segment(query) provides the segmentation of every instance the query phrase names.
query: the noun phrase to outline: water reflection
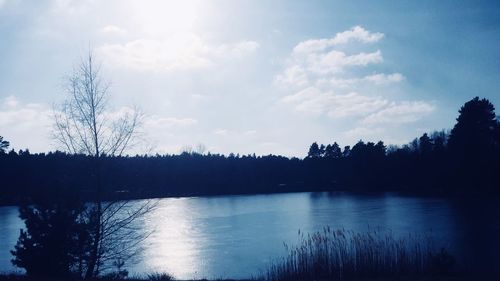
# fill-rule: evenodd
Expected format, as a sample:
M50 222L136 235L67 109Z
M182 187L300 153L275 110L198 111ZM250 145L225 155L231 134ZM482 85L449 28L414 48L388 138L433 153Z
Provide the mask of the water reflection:
M172 199L160 201L155 211L149 214L144 220L144 228L150 235L144 244L144 249L142 255L144 256L142 265L145 270L152 272L172 272L179 276L185 276L198 271L197 266L202 266L197 263L199 256L199 248L196 246L203 242L198 232L200 227L193 224L193 210L189 203L190 199Z
M270 261L284 254L283 242L294 244L297 240L297 230L308 232L317 231L328 225L334 228L343 228L356 231L367 231L371 229L390 230L397 236L413 233L433 235L436 245L449 247L455 255L473 259L487 257L491 264L499 262L500 244L497 240L500 235L500 207L493 201L465 202L443 199L406 197L393 194L366 195L337 193L295 193L286 194L192 198L171 198L159 200L158 207L140 222L146 232L151 234L144 244L144 250L138 258L140 262L127 268L132 273L168 272L181 279L200 278L247 278L260 272ZM9 251L15 243L21 225L14 207L0 208L0 270L11 270ZM484 267L489 262L480 261Z
M8 207L0 207L0 272L5 271L13 271L17 269L12 266L10 261L12 258L10 254L10 250L12 250L18 238L20 229L24 227L23 222L19 219L18 214L18 209L15 207Z

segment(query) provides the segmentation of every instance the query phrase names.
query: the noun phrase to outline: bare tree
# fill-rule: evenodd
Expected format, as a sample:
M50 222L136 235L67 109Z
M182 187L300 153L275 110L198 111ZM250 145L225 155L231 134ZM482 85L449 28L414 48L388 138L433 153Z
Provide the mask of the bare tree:
M154 201L149 201L139 205L126 201L103 201L103 193L101 185L101 164L103 156L118 156L131 146L141 121L141 115L137 109L127 109L118 114L112 114L109 109L109 84L102 79L100 66L95 62L93 54L90 52L67 79L66 92L67 96L64 102L54 110L54 124L53 137L65 150L71 153L88 155L92 157L92 169L95 188L91 206L85 214L91 228L88 248L78 267L81 275L87 279L99 275L111 261L123 261L133 256L138 248L138 244L148 235L138 231L136 221L154 208Z
M66 91L68 95L67 99L54 114L55 122L54 138L68 151L72 153L83 153L98 158L104 155L121 155L130 144L137 131L141 117L139 110L130 110L118 117L110 116L108 103L109 93L109 84L101 79L100 68L94 61L93 54L89 53L88 55L67 79Z

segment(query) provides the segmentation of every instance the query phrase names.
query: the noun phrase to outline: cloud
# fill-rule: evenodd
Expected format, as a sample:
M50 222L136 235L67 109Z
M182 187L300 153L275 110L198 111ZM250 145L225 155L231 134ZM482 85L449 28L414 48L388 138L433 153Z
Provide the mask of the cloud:
M289 85L300 86L304 86L308 84L308 80L307 75L304 69L299 65L294 65L285 69L283 74L279 74L279 75L275 77L275 79L274 83L279 86L284 87L291 86Z
M99 31L104 34L109 35L123 35L127 34L127 30L124 29L114 25L109 25L102 27Z
M372 138L384 133L385 130L383 128L363 127L358 127L351 129L342 133L343 136L352 140L356 141L364 138L366 141L366 138Z
M51 117L52 112L48 105L36 103L23 103L14 96L10 96L0 100L0 127L4 138L10 142L12 147L18 149L30 148L33 151L45 151L50 144L48 137L52 122Z
M10 108L16 108L19 103L19 102L16 97L15 97L11 95L7 97L2 101L3 107Z
M333 38L323 39L312 39L301 42L292 50L295 54L319 52L324 50L329 47L342 44L346 44L352 41L355 41L363 43L372 43L377 42L383 38L384 34L379 32L373 33L364 29L363 27L359 26L355 26L350 29L336 34Z
M324 79L317 80L319 84L329 84L329 86L340 88L355 87L364 83L371 83L377 85L386 85L394 83L398 83L405 80L405 76L399 73L388 74L382 73L378 73L360 78L347 78L349 79L332 77L330 80Z
M246 130L248 131L244 131L243 134L243 135L248 136L252 136L257 134L257 131L255 130Z
M309 87L293 95L286 96L282 100L283 102L293 104L296 110L299 111L318 115L325 114L332 118L337 118L353 116L363 116L381 109L389 102L379 97L372 97L366 96L353 92L346 94L335 94L332 92L323 92L317 88L313 87Z
M382 132L384 126L391 125L398 125L417 121L433 112L435 108L431 103L419 100L415 101L402 100L394 101L385 97L380 89L390 90L391 85L402 82L407 78L399 72L385 73L373 71L367 76L366 72L384 61L381 50L371 51L362 51L350 54L336 48L340 45L350 43L364 44L378 42L385 36L381 33L368 31L359 26L350 29L336 34L333 38L325 39L310 39L297 44L286 61L284 70L275 76L275 84L286 90L287 94L280 99L281 103L291 106L295 111L316 116L326 116L332 119L349 118L355 128L345 132L344 136L351 138L362 134L371 135ZM373 128L374 124L380 128Z
M90 5L95 1L93 0L82 0L84 1L78 0L54 0L50 1L52 11L56 13L69 15L82 14L88 11L90 7Z
M242 58L255 52L259 45L256 41L243 41L231 44L210 45L195 34L175 35L167 40L140 39L121 44L105 44L98 48L98 52L103 56L105 62L113 66L126 67L134 70L147 71L173 71L199 69L208 67L222 61L229 61Z
M193 118L183 118L167 117L163 117L155 115L153 115L145 118L144 123L145 127L152 130L158 130L170 128L175 127L179 128L180 127L186 127L196 125L198 122L198 120Z
M379 85L381 84L385 84L404 81L405 77L402 74L398 73L388 74L378 73L380 74L369 75L371 76L366 76L364 79Z
M295 46L286 62L287 66L281 75L280 73L274 78L275 84L283 88L289 86L307 86L310 82L323 79L346 72L354 67L366 67L370 65L377 65L384 61L381 49L369 52L362 52L351 54L346 53L346 51L335 48L336 46L350 42L367 43L372 43L377 42L383 38L383 34L370 32L359 26L355 26L349 30L338 33L332 38L326 39L312 39L300 42Z
M242 41L237 43L231 44L224 44L216 46L205 46L205 54L219 57L236 58L241 58L256 51L259 47L258 43L254 41Z
M41 152L48 151L56 143L51 140L50 135L53 123L53 111L51 107L46 104L40 103L23 103L14 96L10 96L0 100L0 126L2 135L6 140L10 141L12 147L18 149L28 148L34 152ZM138 129L149 139L160 141L174 132L194 126L198 124L198 119L187 117L182 118L174 117L167 117L156 115L148 115L143 118L142 126ZM117 120L125 115L133 112L133 109L129 107L121 107L115 110L104 112L104 118L110 121Z
M358 54L352 55L348 55L342 51L333 50L325 54L316 54L308 56L305 60L305 68L312 72L316 74L326 74L344 72L345 67L352 66L366 66L370 64L377 64L383 62L382 54L380 50L374 52L368 53L363 52Z
M219 128L220 129L216 129L211 132L216 135L225 136L227 135L229 131L227 129L223 129Z
M362 121L363 124L371 125L376 124L401 124L414 122L431 113L435 110L435 106L429 103L422 101L415 101L411 102L405 101L401 103L392 103L388 106L381 110L375 113L369 115L365 117Z
M383 38L384 34L379 32L373 33L366 30L360 26L356 26L348 30L337 34L332 40L334 44L343 44L347 43L352 40L358 41L364 43L370 43L377 42Z

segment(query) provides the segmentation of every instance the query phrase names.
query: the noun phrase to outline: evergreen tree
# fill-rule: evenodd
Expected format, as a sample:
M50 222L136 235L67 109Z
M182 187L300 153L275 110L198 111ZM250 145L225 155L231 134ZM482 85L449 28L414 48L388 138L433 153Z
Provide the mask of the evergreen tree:
M351 150L350 146L345 146L343 151L342 153L342 157L346 157L350 156Z
M455 151L460 150L464 152L473 153L483 152L489 148L491 148L494 143L497 124L493 103L486 99L479 99L479 97L475 97L475 98L465 103L459 111L457 122L451 132L449 140L449 147Z
M66 198L57 203L51 202L45 202L33 205L25 206L20 207L20 218L25 221L26 230L20 230L20 235L14 250L11 252L14 257L12 263L16 266L26 270L27 275L35 277L67 278L73 274L81 274L83 269L86 265L86 259L88 251L84 245L87 245L88 233L87 222L81 219L84 212L84 206Z
M427 133L424 133L419 139L419 151L421 155L427 155L430 153L431 153L433 145L432 142Z
M320 148L319 149L319 157L324 157L325 153L325 150L326 148L324 144L321 144Z
M319 145L315 142L310 146L308 154L307 158L319 158L321 155L321 151Z
M4 137L0 136L0 153L4 153L6 151L10 144L8 141L3 140L3 138Z
M339 146L335 141L333 145L327 145L325 149L325 157L328 158L338 158L342 157L342 154L340 146Z

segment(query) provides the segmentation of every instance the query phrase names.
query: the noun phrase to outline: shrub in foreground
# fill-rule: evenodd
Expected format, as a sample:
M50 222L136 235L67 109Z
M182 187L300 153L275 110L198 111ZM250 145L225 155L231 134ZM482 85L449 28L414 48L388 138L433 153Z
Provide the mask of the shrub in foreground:
M321 232L306 235L299 233L300 240L298 245L294 247L285 246L288 254L282 259L270 265L264 274L263 279L274 281L289 280L344 280L364 278L381 278L410 275L415 276L436 273L449 273L455 261L443 248L440 253L435 253L430 238L416 235L409 235L403 238L396 238L389 232L385 233L377 232L358 233L344 230L333 230L328 227Z
M147 275L147 280L152 281L171 281L176 279L171 275L167 273L162 273L156 272Z

